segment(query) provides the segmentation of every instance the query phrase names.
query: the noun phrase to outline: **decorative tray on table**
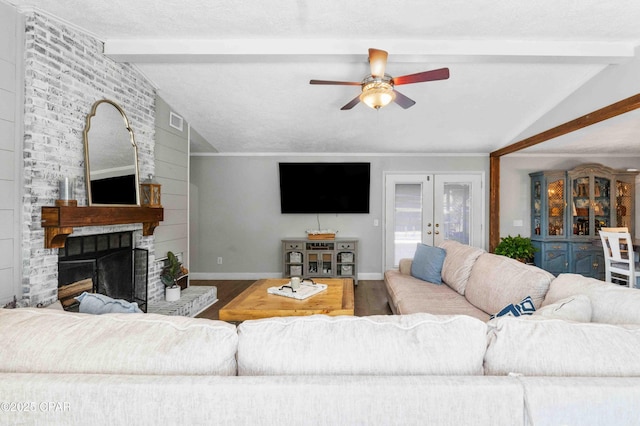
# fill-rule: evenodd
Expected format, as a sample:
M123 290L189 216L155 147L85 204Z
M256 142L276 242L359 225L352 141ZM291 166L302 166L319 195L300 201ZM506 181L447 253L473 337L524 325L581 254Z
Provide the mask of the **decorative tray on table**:
M295 299L300 300L306 299L327 289L327 284L316 283L304 281L300 285L299 289L293 290L290 283L280 286L269 287L267 291L268 293Z

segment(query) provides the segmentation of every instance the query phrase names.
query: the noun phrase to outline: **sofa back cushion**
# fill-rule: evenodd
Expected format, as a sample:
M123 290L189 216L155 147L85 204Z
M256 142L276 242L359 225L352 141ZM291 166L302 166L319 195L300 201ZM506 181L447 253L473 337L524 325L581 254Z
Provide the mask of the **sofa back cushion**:
M0 372L131 374L166 375L236 375L236 366L237 335L235 326L221 321L151 314L113 314L95 315L72 313L49 309L25 308L21 309L0 309L0 333L5 343L0 353Z
M442 278L445 284L457 291L460 295L464 295L468 280L473 266L478 257L483 254L485 250L467 245L462 244L456 241L450 240L445 240L440 246L446 253L442 270Z
M590 299L584 295L577 294L558 301L554 303L545 305L533 313L534 316L538 316L555 319L561 319L578 322L591 322L592 312Z
M404 258L399 260L399 272L405 275L411 275L412 258Z
M525 319L521 318L504 317L493 320L489 323L489 343L485 357L485 375L504 375L512 373L534 376L640 376L640 326L625 326L605 324L581 323L530 316Z
M591 300L591 322L618 324L640 324L640 290L624 287L576 274L560 274L551 284L542 306L550 305L568 297L576 295L585 295Z
M238 350L238 375L479 375L483 374L482 362L486 346L486 324L477 319L465 316L450 316L442 317L421 313L400 316L336 317L317 315L306 317L285 317L246 321L238 326L239 343Z
M490 314L498 313L506 306L519 302L528 296L530 296L536 308L540 307L551 282L554 278L552 274L539 268L506 257L488 253L481 254L474 264L465 291L465 297L473 305Z

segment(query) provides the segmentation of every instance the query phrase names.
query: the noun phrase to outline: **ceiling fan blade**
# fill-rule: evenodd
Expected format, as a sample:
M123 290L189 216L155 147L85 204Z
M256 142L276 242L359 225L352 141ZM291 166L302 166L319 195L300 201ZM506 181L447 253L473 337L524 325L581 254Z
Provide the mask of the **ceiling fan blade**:
M416 83L429 81L449 79L449 68L442 68L440 69L432 70L409 75L402 76L393 78L394 85L398 85Z
M350 110L360 102L360 98L359 95L352 100L341 108L341 110Z
M388 52L381 50L370 48L369 51L369 59L371 71L371 75L374 77L383 77L385 73L386 64L387 62Z
M337 81L317 80L310 80L310 84L323 85L355 85L359 86L363 83L359 82L347 82Z
M395 104L396 103L404 109L406 109L412 107L416 102L406 96L402 94L396 90L394 90L394 92L396 96L394 100Z

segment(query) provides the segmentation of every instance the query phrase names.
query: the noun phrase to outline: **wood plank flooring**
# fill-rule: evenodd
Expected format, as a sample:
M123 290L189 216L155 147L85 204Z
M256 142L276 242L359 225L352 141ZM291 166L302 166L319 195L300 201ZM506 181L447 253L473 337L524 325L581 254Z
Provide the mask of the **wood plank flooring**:
M383 280L359 280L359 284L354 289L354 311L356 316L383 315L391 315L392 313L388 305L384 284ZM216 286L218 293L218 302L198 315L198 318L219 319L219 309L230 301L252 284L256 280L192 280L189 285L201 285Z

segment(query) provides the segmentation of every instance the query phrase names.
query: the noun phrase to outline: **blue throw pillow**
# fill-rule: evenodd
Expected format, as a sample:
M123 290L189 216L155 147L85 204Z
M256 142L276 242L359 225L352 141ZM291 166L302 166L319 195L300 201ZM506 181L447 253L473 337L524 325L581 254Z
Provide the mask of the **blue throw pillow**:
M441 274L446 252L444 249L419 243L411 265L411 275L422 280L435 284L442 284Z
M121 299L114 299L105 295L94 293L84 292L80 295L74 298L80 302L79 312L93 314L118 313L142 313L136 302L131 302Z
M503 316L511 316L518 317L524 315L532 315L535 311L535 307L531 298L532 297L528 296L519 303L517 304L510 304L505 307L499 312L497 314L491 315L490 319Z

